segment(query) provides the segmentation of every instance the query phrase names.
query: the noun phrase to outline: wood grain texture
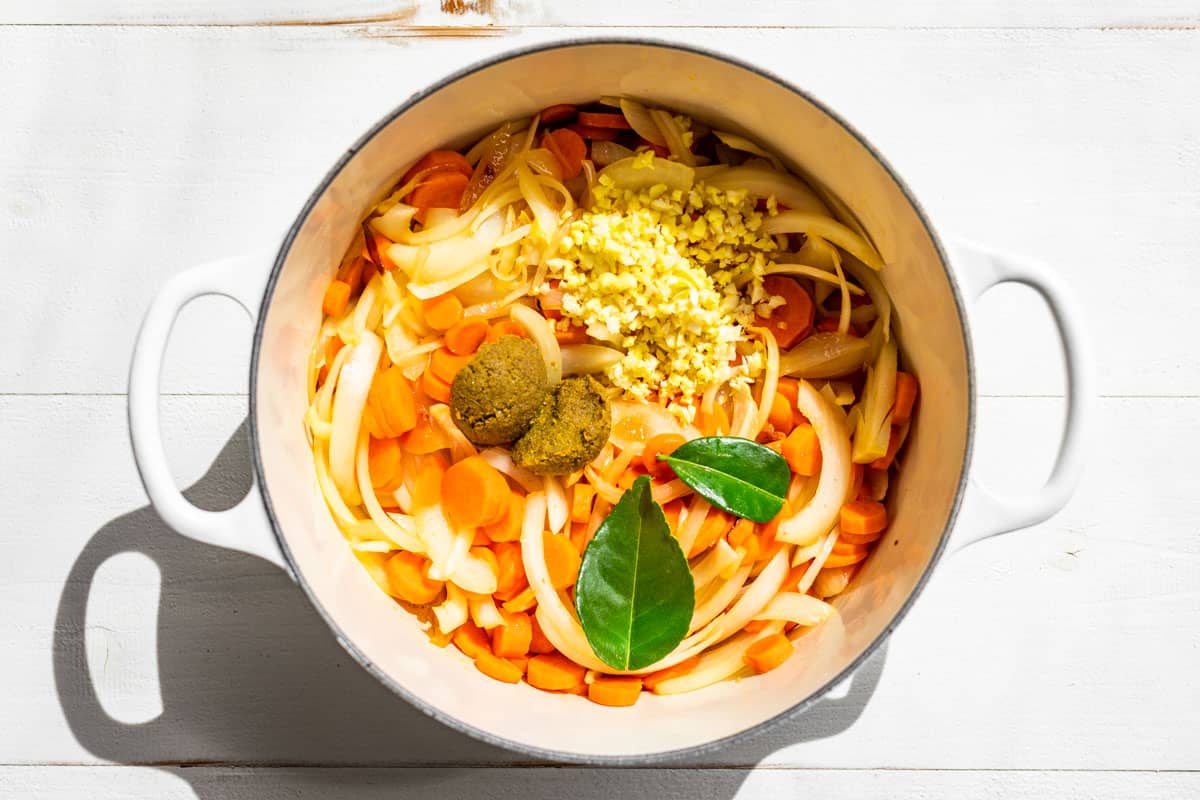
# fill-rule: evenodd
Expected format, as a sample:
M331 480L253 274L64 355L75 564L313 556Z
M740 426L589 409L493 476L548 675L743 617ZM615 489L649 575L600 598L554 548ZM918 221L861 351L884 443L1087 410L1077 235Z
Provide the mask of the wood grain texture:
M252 557L197 545L171 532L146 508L126 445L123 398L13 397L0 399L10 463L22 465L22 481L0 484L10 523L0 528L0 606L6 610L4 685L21 688L0 693L0 719L21 720L22 736L0 737L0 763L345 765L349 766L512 764L515 756L468 739L426 718L390 694L343 653L297 589L276 569ZM1144 468L1200 448L1200 400L1113 399L1101 402L1098 424L1123 434L1095 455L1078 495L1057 518L1036 528L983 543L950 557L883 653L858 674L847 699L821 703L811 712L691 766L941 769L1194 769L1200 700L1192 675L1200 668L1200 549L1192 520L1200 517L1200 504L1185 470ZM177 477L205 507L228 507L244 492L247 470L244 440L234 435L246 412L241 397L171 397L164 400L164 430ZM981 410L978 475L1013 490L1036 484L1049 468L1058 399L989 399ZM111 556L133 552L145 555L104 569Z
M798 771L763 768L750 772L739 770L596 770L577 768L501 769L275 769L209 767L165 770L130 767L0 767L0 792L9 797L37 797L41 800L73 800L85 794L92 800L123 800L130 797L152 797L158 800L212 800L239 796L256 800L378 800L398 798L497 798L516 791L527 797L571 797L580 800L650 797L660 800L703 800L707 798L818 797L852 796L857 800L891 800L897 797L917 797L923 800L959 800L970 797L1037 797L1061 800L1147 800L1189 797L1200 791L1200 776L1193 773L1114 772L950 772L867 770Z
M754 0L750 2L697 4L680 0L650 3L633 0L609 0L603 4L580 0L316 0L259 0L253 3L219 0L200 3L193 0L132 0L117 5L92 3L87 0L57 0L47 3L14 4L0 12L0 24L101 24L276 25L388 23L407 27L532 26L748 27L753 26L789 27L950 28L977 27L1024 28L1133 27L1138 28L1195 26L1200 16L1195 4L1184 0L1144 0L1135 6L1118 1L1061 0L1051 3L1016 3L994 0L954 3L926 0L898 3L875 0L847 3L836 0Z
M17 266L11 291L23 300L0 318L0 334L10 345L10 369L0 379L0 391L28 393L123 392L130 348L142 311L167 277L198 262L278 240L326 168L372 121L428 81L488 54L562 35L546 28L500 39L421 39L378 28L10 28L0 29L0 70L26 76L6 91L0 154L0 261ZM1033 254L1060 269L1093 319L1102 392L1114 395L1200 395L1200 357L1186 336L1161 336L1149 347L1136 331L1182 330L1192 322L1189 305L1157 300L1151 285L1188 298L1200 290L1200 243L1193 228L1200 209L1200 31L890 31L672 30L663 34L746 58L791 78L831 103L872 138L911 184L942 230ZM1048 315L1025 290L1004 286L989 296L976 326L982 393L998 395L1059 395L1063 381ZM168 357L163 387L169 392L244 392L249 329L239 308L208 298L185 313ZM1153 277L1153 284L1131 281L1132 269Z

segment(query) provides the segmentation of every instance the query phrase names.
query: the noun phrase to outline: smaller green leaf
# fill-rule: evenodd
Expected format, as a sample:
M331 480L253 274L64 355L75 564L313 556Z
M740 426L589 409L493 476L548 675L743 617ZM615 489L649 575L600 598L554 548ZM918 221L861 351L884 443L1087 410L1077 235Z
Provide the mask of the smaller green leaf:
M687 633L694 610L695 594L694 583L687 560L669 528L661 507L652 498L649 478L643 475L625 492L598 529L584 553L576 588L575 603L586 638L600 660L617 669L638 669L649 665L671 652Z
M671 466L678 478L715 506L734 515L762 523L768 522L777 515L783 506L791 476L786 460L778 453L751 440L739 437L702 437L683 444L668 456L658 456Z

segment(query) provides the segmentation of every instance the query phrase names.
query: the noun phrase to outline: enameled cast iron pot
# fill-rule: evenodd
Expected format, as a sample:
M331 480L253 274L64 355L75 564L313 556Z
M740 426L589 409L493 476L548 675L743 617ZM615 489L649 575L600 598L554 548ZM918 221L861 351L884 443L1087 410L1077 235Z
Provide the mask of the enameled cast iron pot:
M147 492L162 518L186 537L259 555L289 571L352 657L392 690L431 716L480 739L537 757L595 763L642 763L657 757L714 747L805 709L852 674L900 621L924 585L953 531L956 545L1040 522L1063 506L1078 480L1089 369L1078 312L1053 275L1033 263L968 245L949 250L898 176L860 134L808 94L773 75L721 55L659 42L586 39L513 52L470 67L406 101L355 143L316 188L275 254L252 254L195 268L172 279L156 298L143 324L134 354L129 393L132 445ZM750 136L838 196L853 210L888 264L881 275L895 303L895 327L905 365L919 376L922 394L901 477L891 492L891 529L849 590L834 601L840 615L799 641L797 656L764 676L673 697L644 696L633 708L614 709L485 678L456 649L431 646L413 618L374 585L337 530L319 491L302 421L306 407L306 361L320 321L322 293L367 209L390 189L410 164L431 148L469 144L501 122L553 104L618 94L641 98ZM970 305L983 291L1001 282L1024 282L1045 296L1061 332L1070 383L1065 432L1052 477L1035 497L996 498L968 479L976 400L968 321ZM256 486L238 506L221 514L199 510L184 498L172 480L159 433L158 386L166 339L183 304L206 293L236 298L256 319L249 384L250 428Z

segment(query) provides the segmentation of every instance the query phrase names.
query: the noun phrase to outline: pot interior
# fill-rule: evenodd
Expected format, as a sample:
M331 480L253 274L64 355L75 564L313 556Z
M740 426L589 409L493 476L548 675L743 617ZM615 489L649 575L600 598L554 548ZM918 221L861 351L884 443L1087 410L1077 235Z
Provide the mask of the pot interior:
M462 75L409 104L353 152L314 197L294 232L269 293L254 357L255 430L264 487L297 576L344 643L383 680L432 713L507 746L576 758L631 758L708 744L757 726L818 695L884 636L920 583L946 533L963 476L971 399L964 325L946 267L924 221L897 182L855 135L815 104L767 76L712 55L655 44L596 42L554 47L515 55ZM304 366L319 323L322 293L368 207L387 192L410 164L432 147L468 144L501 123L555 103L587 101L603 94L631 96L697 116L714 126L743 133L781 156L788 165L824 186L851 208L889 265L881 274L895 304L894 323L905 367L918 375L923 393L900 478L890 494L892 525L848 591L836 599L837 617L799 640L799 652L782 667L766 675L673 697L644 696L632 709L609 709L573 696L549 695L525 685L505 685L484 677L456 649L432 647L413 617L380 592L353 556L331 518L317 486L302 421L307 405Z

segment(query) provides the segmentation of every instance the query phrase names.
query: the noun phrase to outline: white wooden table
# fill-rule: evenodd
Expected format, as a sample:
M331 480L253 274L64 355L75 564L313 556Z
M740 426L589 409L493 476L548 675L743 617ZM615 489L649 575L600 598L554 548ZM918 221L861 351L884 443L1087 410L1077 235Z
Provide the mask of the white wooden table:
M1200 795L1200 357L1195 335L1200 287L1200 4L1195 0L1011 2L793 0L710 4L632 0L468 0L461 14L398 0L57 1L0 7L0 261L3 271L0 524L0 798L714 797L1180 797ZM124 390L129 351L143 309L167 277L201 260L275 242L327 166L367 125L426 82L485 55L535 41L581 34L647 34L719 48L787 76L833 104L883 149L946 230L1032 253L1057 266L1084 302L1095 335L1102 393L1091 465L1075 500L1051 523L969 548L947 560L905 624L842 700L831 700L765 736L676 769L594 770L525 764L437 725L396 699L347 658L290 581L264 561L198 546L170 532L148 508L127 445ZM231 506L249 481L243 428L249 327L235 306L212 299L187 308L168 353L163 422L178 481L209 507ZM985 299L977 330L982 399L976 474L1011 490L1036 486L1048 471L1061 413L1063 380L1047 312L1030 291L1001 287Z

